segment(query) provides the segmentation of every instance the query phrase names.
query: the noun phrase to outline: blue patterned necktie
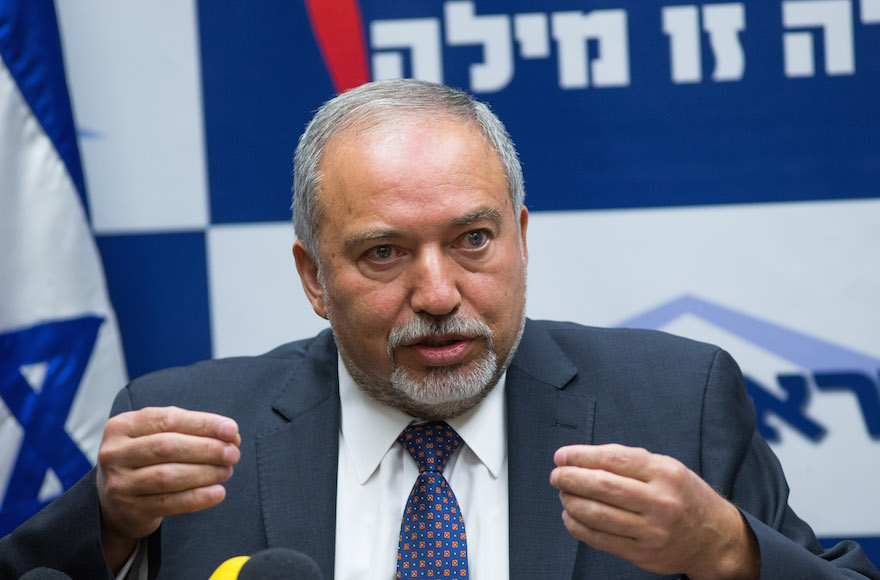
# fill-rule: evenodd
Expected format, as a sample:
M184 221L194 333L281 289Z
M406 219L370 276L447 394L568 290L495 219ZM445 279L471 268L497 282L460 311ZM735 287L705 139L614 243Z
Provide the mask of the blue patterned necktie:
M457 500L442 472L449 459L462 442L457 433L444 422L407 427L397 439L418 464L420 473L410 493L402 518L398 553L397 578L468 578L466 538L464 523Z

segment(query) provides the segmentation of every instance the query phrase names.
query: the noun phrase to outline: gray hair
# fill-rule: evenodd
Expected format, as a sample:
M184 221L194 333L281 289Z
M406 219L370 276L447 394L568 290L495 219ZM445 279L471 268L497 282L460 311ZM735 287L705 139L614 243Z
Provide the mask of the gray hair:
M368 83L339 95L325 103L315 114L299 141L294 160L294 192L292 206L295 233L320 269L320 257L318 251L318 222L321 210L319 202L321 175L319 166L328 143L335 137L356 126L362 126L366 120L376 124L412 116L432 119L444 116L476 124L498 154L503 163L515 217L520 214L525 195L521 166L513 143L503 124L485 104L477 101L465 92L442 85L411 79L394 79Z

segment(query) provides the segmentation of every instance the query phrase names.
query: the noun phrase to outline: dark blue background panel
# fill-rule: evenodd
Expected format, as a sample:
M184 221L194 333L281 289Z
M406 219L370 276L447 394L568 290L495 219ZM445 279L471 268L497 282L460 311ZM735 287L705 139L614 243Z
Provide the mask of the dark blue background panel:
M852 71L842 74L827 71L822 27L786 28L781 1L754 0L732 4L743 8L744 28L735 35L745 61L738 79L714 80L717 55L704 25L712 4L696 4L701 76L695 83L673 82L670 35L664 33L663 9L677 4L622 0L537 2L485 0L473 3L475 18L499 15L508 19L511 35L516 14L543 14L549 49L546 57L524 58L519 42L512 41L513 71L508 84L497 90L476 93L477 97L490 103L509 129L522 155L530 209L555 210L673 206L877 197L880 193L880 125L875 102L880 88L880 24L861 22L857 2L850 3ZM199 6L209 171L213 222L275 221L288 219L291 159L298 137L313 111L334 92L303 3L262 1L255 3L201 2ZM561 88L559 65L562 53L550 30L553 14L563 11L586 13L598 9L625 12L629 82L623 86L601 86L593 81L581 88ZM428 17L437 25L444 82L471 91L470 67L486 58L480 45L451 45L445 36L451 27L444 12L450 2L360 0L367 59L373 58L371 23ZM812 35L814 75L797 79L786 74L785 35L805 31ZM602 48L596 40L586 41L589 67ZM399 50L405 74L413 74L410 51Z
M211 347L205 240L204 233L101 236L96 238L103 260L111 300L117 313L130 379L165 367L188 364L211 357Z
M333 87L320 55L302 2L209 2L198 4L203 80L206 142L212 222L217 223L276 221L289 219L292 178L292 160L298 139L314 110L333 95Z

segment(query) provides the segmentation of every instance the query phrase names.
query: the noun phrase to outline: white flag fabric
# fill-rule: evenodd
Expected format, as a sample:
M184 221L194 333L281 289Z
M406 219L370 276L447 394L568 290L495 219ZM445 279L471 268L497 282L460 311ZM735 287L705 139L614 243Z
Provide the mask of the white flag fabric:
M8 533L85 474L95 462L104 424L114 395L127 381L116 319L108 298L103 270L86 212L83 180L63 68L54 6L51 0L0 0L0 537Z

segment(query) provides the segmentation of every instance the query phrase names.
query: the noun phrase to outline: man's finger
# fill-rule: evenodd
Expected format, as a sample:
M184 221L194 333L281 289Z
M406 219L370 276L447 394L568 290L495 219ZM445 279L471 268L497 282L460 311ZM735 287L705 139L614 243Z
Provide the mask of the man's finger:
M610 553L628 559L635 559L635 554L640 554L642 550L637 540L624 536L608 533L591 528L579 521L564 510L562 514L563 521L570 534L579 540L598 550Z
M564 493L604 503L631 512L640 514L645 512L652 499L651 491L648 484L640 480L603 470L569 466L565 465L554 469L551 473L551 484Z
M177 433L157 433L143 436L135 439L124 439L115 445L111 443L101 450L103 463L110 459L111 454L116 456L115 464L134 469L164 463L185 463L219 465L234 465L240 458L240 450L232 443L219 440L214 438Z
M623 476L644 481L650 481L652 473L653 454L644 449L615 444L605 445L575 445L563 447L557 450L554 456L554 460L557 466L572 466L603 470Z
M589 529L607 534L635 539L639 537L639 533L644 527L644 518L640 515L626 509L563 492L560 497L564 510L568 515Z
M169 494L206 487L228 481L233 473L233 468L229 466L178 464L171 463L150 466L130 472L124 483L119 486L115 491L130 496L150 496L162 494Z
M144 514L148 514L153 517L160 518L172 515L195 512L215 506L222 502L225 498L226 492L224 486L217 484L177 492L140 496L131 500L137 502L139 511Z
M199 411L194 411L173 407L148 407L138 410L120 414L110 420L122 434L132 438L158 433L173 432L220 439L237 445L241 442L238 427L234 420L217 414Z

